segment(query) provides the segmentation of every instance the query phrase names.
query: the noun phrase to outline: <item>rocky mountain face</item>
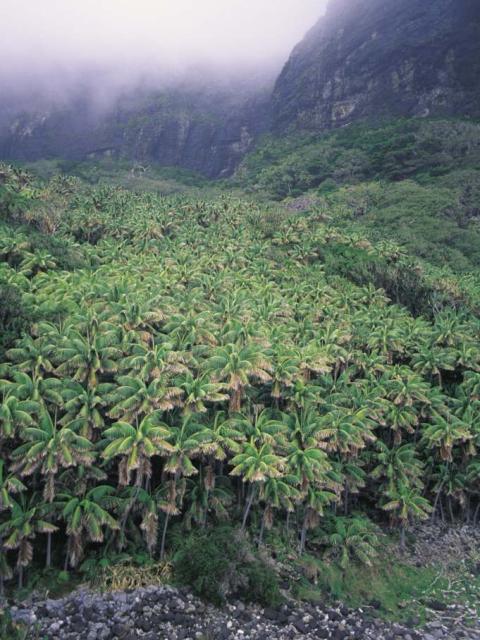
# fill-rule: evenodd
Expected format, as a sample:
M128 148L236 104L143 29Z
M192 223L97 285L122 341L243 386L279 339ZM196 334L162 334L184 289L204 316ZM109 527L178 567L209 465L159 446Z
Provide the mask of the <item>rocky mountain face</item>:
M362 119L404 116L480 116L480 0L331 0L326 14L296 47L276 82L273 94L267 83L262 88L180 87L159 92L130 92L100 109L82 92L61 106L17 108L0 103L0 159L30 161L45 158L79 160L112 156L143 163L153 162L165 166L178 166L200 172L211 178L230 175L261 134L270 131L278 133L297 128L320 132Z
M273 96L273 128L278 131L294 126L304 129L320 131L344 125L360 119L397 116L446 116L461 115L480 117L480 0L331 0L326 14L296 47L277 81Z
M0 119L0 158L23 161L33 161L45 158L59 158L74 160L98 159L104 157L126 158L141 163L153 162L162 166L177 166L202 173L209 177L220 177L231 174L260 133L268 129L270 91L249 92L238 94L229 89L172 89L161 92L130 93L118 98L107 108L100 108L88 97L77 97L68 101L62 107L27 109L13 115L11 110Z

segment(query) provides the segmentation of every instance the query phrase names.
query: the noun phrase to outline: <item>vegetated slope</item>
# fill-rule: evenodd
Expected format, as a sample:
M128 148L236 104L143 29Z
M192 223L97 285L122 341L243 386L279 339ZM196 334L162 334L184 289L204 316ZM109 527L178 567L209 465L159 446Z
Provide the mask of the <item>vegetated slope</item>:
M374 522L389 524L403 536L412 521L430 516L471 521L478 518L480 419L479 279L461 278L416 262L389 243L373 244L346 229L341 233L316 214L288 216L228 195L210 201L132 193L112 187L91 188L65 176L40 184L18 170L1 168L0 277L3 343L0 416L2 504L0 515L2 580L16 573L20 584L29 565L78 568L86 558L114 562L119 549L160 558L176 549L185 535L169 536L173 528L181 532L211 528L226 520L257 537L303 551L310 545L341 563L373 563L379 543ZM249 579L275 595L271 579L252 566ZM216 589L212 573L197 589ZM199 556L187 553L184 562L200 562Z
M480 199L480 125L474 122L457 120L402 119L385 121L376 125L366 123L355 125L321 136L309 134L293 134L283 139L274 137L266 138L253 153L248 155L237 173L236 181L256 194L266 194L278 200L309 195L289 206L327 212L333 223L357 225L360 232L375 240L389 238L407 247L408 251L436 264L448 263L457 270L469 270L480 265L479 207Z
M475 0L331 0L325 15L294 50L277 81L273 97L273 124L275 130L284 130L292 126L315 131L321 131L372 117L480 115L480 4Z

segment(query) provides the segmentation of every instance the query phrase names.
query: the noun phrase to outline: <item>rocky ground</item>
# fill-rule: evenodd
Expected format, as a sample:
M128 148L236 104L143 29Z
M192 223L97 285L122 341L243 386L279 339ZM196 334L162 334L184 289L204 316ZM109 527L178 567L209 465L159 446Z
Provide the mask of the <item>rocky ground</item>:
M429 620L422 629L416 628L417 619L413 616L409 625L385 622L376 617L375 605L356 610L340 605L336 606L301 603L289 599L276 610L232 601L221 609L208 605L185 590L162 585L121 592L102 593L83 589L57 600L36 598L13 606L10 611L15 621L23 623L31 630L27 638L34 640L286 640L298 639L367 640L480 640L479 602L470 602L462 592L461 582L449 579L449 592L438 599L430 599L424 603ZM442 527L437 524L418 527L413 533L407 555L402 554L401 560L423 566L433 565L441 571L468 560L470 571L480 571L480 561L475 565L475 559L480 557L480 530L472 527ZM470 626L476 618L477 626Z
M326 638L337 640L355 639L360 640L436 640L457 639L472 640L480 637L480 632L447 626L441 621L433 621L422 631L396 624L387 624L371 617L368 611L348 609L342 606L332 607L293 603L286 603L276 610L247 605L239 602L231 603L221 610L206 604L186 591L166 586L153 586L132 591L101 594L84 590L77 591L62 599L35 601L12 608L13 619L26 623L31 629L30 637L51 640L137 640L288 640L300 638L307 640Z

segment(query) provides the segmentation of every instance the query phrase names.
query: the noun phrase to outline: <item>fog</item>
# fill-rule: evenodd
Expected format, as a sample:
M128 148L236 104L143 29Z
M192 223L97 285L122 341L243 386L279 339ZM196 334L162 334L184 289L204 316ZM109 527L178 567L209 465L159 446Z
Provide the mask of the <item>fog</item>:
M4 98L10 93L41 88L53 93L86 78L96 77L97 85L121 87L138 80L158 82L167 78L195 77L201 81L203 75L214 73L225 76L239 74L254 76L278 72L293 47L324 12L326 0L0 0L0 22L2 26L2 37L0 41L0 87Z

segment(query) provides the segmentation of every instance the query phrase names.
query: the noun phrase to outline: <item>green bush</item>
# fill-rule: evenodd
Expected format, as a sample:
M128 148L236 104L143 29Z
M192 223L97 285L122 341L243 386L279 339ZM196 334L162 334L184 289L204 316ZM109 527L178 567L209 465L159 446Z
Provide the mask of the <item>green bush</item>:
M176 580L181 584L190 586L197 595L217 604L223 603L228 596L236 596L267 605L277 604L280 600L280 595L276 573L252 551L244 534L237 530L227 526L217 528L193 532L181 542L173 560L174 574Z

